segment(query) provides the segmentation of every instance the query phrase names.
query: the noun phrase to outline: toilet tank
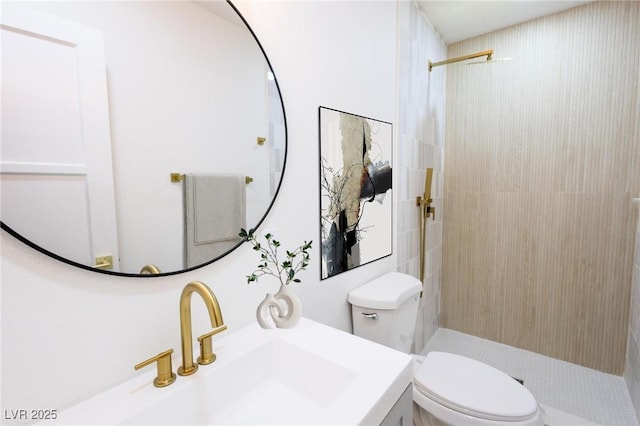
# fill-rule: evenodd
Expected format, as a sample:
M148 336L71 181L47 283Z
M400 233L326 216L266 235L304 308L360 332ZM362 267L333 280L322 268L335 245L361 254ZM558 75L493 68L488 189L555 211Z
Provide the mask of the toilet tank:
M348 296L348 300L352 307L352 316L355 335L368 339L404 352L409 353L412 344L419 302L419 294L422 289L420 281L412 276L396 272L390 272L371 281L351 291Z

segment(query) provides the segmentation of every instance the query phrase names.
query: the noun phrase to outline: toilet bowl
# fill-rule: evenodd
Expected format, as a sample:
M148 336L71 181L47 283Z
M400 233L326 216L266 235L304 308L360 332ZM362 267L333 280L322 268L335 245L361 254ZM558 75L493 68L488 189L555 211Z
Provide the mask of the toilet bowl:
M506 374L484 363L456 354L435 351L427 353L426 357L415 356L413 392L414 409L413 414L414 425L517 426L540 426L544 424L541 412L532 394L522 385ZM349 292L348 300L351 304L354 334L407 353L411 346L422 284L415 277L392 271Z
M415 375L413 388L414 410L414 424L441 425L466 425L470 426L489 425L543 425L542 415L534 397L525 387L509 376L497 369L473 359L450 353L433 351L428 353Z

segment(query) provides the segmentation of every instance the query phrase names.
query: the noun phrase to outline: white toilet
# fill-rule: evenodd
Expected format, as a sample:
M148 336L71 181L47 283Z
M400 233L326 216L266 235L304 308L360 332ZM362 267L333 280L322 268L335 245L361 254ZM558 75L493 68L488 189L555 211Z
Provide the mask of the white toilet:
M515 426L544 425L542 414L534 397L525 387L506 374L484 363L456 354L441 352L429 352L425 358L416 356L416 366L413 385L414 421L416 425ZM349 292L348 300L352 306L354 334L404 352L409 353L412 343L419 302L419 294L422 288L420 281L406 274L390 272Z

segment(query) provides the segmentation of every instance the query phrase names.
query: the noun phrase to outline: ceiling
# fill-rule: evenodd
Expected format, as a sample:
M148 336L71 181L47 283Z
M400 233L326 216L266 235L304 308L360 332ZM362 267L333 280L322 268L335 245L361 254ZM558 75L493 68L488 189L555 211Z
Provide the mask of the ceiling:
M593 0L576 0L566 1L562 0L550 1L512 0L507 1L479 0L472 1L458 0L439 1L419 0L417 2L441 36L445 43L449 44L507 27L533 19L562 11L574 7L591 2Z

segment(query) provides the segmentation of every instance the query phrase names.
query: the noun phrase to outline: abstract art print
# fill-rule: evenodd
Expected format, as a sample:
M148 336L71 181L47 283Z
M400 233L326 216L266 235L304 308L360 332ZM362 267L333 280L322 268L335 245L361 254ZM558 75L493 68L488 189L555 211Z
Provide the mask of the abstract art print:
M322 260L321 265L321 279L328 278L392 254L392 124L320 106L319 111L321 221Z

